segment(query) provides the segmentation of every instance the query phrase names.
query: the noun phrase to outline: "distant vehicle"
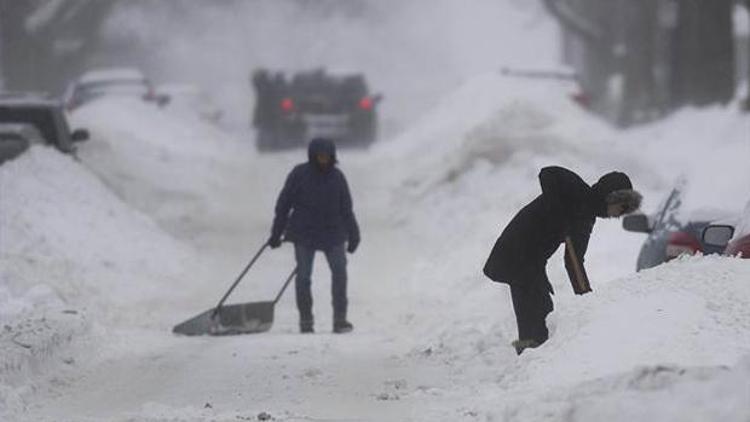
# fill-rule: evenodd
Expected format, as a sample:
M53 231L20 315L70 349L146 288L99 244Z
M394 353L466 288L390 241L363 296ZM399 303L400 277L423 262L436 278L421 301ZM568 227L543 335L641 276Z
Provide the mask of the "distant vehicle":
M40 141L44 144L53 146L60 151L66 153L75 153L75 143L87 140L90 134L84 129L79 129L71 133L63 108L62 102L58 99L43 96L24 94L0 94L0 125L6 128L6 138L10 144L8 150L15 151L24 144L29 142L19 153L23 152L29 145ZM18 137L26 139L22 142Z
M724 247L706 243L703 236L703 231L711 222L734 217L734 213L723 210L706 208L689 211L682 209L684 184L679 184L671 192L654 214L647 215L640 213L632 214L624 217L622 223L624 230L649 234L642 246L637 260L636 269L641 270L659 265L685 254L691 255L699 252L705 254L721 253Z
M77 80L69 85L62 96L66 110L71 111L87 103L104 96L129 96L163 105L169 101L168 97L157 95L152 83L140 70L133 68L102 68L89 71L80 76Z
M750 203L749 201L742 216L735 224L725 222L712 224L705 228L703 235L703 241L714 246L724 248L723 254L733 256L740 256L746 259L750 259Z
M168 107L188 110L195 113L200 117L205 120L212 123L218 123L223 116L223 112L216 104L209 94L194 85L188 84L164 84L158 86L156 90L157 95L165 96L169 98Z
M327 137L333 139L340 146L368 146L376 140L378 117L377 108L383 96L371 94L363 74L357 73L329 73L322 69L295 73L289 81L282 72L272 73L264 69L258 69L253 74L252 80L256 93L256 102L253 118L253 125L257 132L256 143L259 150L268 150L304 146L314 137Z

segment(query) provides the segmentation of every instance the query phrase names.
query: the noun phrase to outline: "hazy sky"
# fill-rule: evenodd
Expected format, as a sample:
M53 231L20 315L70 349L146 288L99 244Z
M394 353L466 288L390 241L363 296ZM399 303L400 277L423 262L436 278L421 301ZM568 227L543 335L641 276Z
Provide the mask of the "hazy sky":
M333 69L349 69L365 72L373 90L384 94L383 112L386 126L401 126L403 121L417 116L443 93L474 74L496 70L505 65L528 67L548 67L557 63L557 29L537 2L525 0L375 0L356 3L362 6L326 10L310 2L260 0L240 2L185 3L178 14L171 8L148 3L148 8L127 5L120 8L104 27L108 38L138 46L139 58L147 57L149 69L159 81L185 81L196 82L216 93L222 103L231 106L230 114L243 125L252 103L248 75L253 68L260 66L282 69L296 69L323 66ZM529 34L520 40L517 33Z

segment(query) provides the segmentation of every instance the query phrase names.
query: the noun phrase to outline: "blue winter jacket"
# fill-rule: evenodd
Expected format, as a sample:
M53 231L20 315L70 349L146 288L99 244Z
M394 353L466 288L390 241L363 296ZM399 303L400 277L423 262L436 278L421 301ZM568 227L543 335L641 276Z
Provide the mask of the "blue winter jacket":
M275 217L272 229L272 237L280 238L295 243L301 243L318 250L326 250L346 242L359 243L360 237L359 228L353 210L351 195L345 176L335 165L336 161L335 145L332 141L325 139L315 139L310 143L308 151L308 162L295 166L289 175L278 198L275 209ZM315 157L319 153L326 153L332 157L332 165L325 169L316 164Z

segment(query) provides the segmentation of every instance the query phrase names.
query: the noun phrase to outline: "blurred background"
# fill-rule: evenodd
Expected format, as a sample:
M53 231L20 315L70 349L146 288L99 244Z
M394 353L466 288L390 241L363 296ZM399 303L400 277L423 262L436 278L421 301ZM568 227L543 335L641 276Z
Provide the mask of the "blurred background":
M253 69L260 67L294 70L328 67L365 71L372 85L386 94L383 110L383 133L394 133L430 107L442 93L480 71L523 68L546 71L529 76L571 78L580 86L580 102L616 125L625 126L657 119L684 105L704 105L729 102L742 89L746 97L750 51L747 0L572 0L514 1L518 14L509 13L505 1L473 0L470 5L450 0L427 1L305 0L222 0L209 2L126 0L1 0L0 5L0 65L4 87L11 90L42 90L60 94L68 83L92 67L136 66L156 82L190 82L211 93L227 110L229 123L237 127L247 127L247 117L254 100L249 79ZM538 46L560 30L557 44L541 50ZM515 34L525 26L529 38L520 40ZM549 25L547 16L552 15L559 25Z

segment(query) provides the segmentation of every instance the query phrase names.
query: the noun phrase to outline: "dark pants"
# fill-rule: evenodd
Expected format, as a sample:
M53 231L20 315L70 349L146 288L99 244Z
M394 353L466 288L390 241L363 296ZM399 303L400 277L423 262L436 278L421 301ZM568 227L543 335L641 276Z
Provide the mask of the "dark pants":
M297 273L295 282L297 306L300 314L300 321L307 322L313 322L312 306L313 302L311 291L311 277L315 253L314 249L300 243L295 243L295 256L297 264ZM334 317L334 321L345 321L347 316L347 272L346 268L347 262L345 245L341 244L324 252L332 274L332 301Z
M545 320L547 315L553 310L553 303L550 295L551 290L547 276L543 274L511 285L511 294L514 311L516 316L518 331L518 338L521 340L536 340L539 344L544 343L548 339L549 335Z

